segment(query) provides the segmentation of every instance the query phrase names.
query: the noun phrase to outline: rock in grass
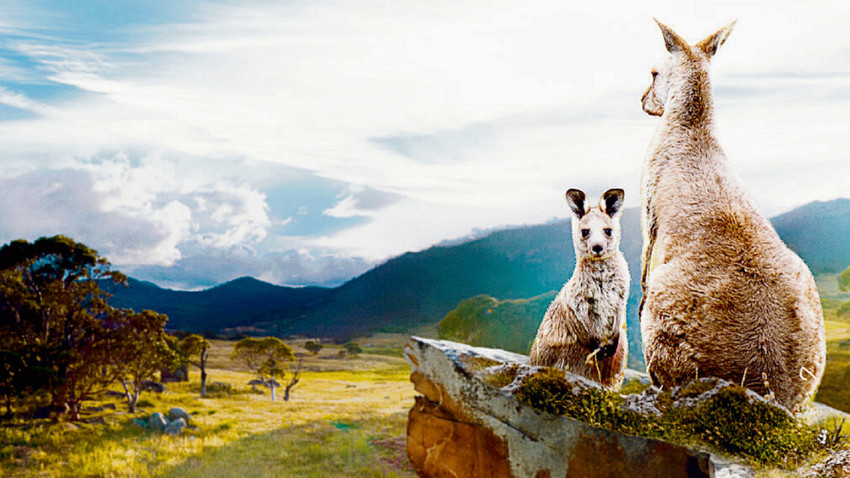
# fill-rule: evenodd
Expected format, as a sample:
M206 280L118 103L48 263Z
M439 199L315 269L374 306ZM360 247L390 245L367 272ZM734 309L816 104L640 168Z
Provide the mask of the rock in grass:
M143 420L138 418L134 418L136 419L133 419L133 424L141 428L146 429L150 429L150 425L149 421Z
M161 383L155 381L149 380L144 380L142 383L142 391L152 391L158 394L160 394L166 391L166 387Z
M168 424L168 420L166 418L162 413L157 412L152 414L148 421L149 427L151 430L160 432L164 431Z
M164 429L165 433L171 436L176 436L180 435L183 429L187 425L186 421L182 418L178 418L168 424Z
M187 426L190 422L190 415L183 409L178 407L174 407L169 410L167 415L169 419L173 421L179 419L183 419Z

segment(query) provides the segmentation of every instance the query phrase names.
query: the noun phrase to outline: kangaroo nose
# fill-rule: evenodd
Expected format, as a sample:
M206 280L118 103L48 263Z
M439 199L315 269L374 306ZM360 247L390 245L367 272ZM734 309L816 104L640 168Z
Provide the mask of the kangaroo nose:
M597 254L601 253L603 250L603 246L598 244L593 246L592 247L592 251Z

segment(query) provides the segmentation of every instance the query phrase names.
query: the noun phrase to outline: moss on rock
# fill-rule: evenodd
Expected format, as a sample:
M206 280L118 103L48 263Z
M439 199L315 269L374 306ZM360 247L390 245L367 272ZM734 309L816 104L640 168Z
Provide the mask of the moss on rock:
M514 396L522 403L553 415L569 417L596 426L629 434L664 440L716 451L743 459L751 464L764 467L795 468L823 448L818 441L819 427L803 424L784 408L768 402L746 388L714 378L704 378L668 391L630 385L635 390L645 389L637 396L631 395L658 413L639 413L625 404L630 395L605 390L600 387L581 388L567 380L564 371L552 368L544 368L539 371L518 377L521 383L514 384Z

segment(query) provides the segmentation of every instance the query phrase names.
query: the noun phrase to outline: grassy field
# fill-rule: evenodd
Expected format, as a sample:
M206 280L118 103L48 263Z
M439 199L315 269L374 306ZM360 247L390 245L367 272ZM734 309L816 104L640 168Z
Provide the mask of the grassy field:
M837 275L829 274L818 275L818 288L824 308L827 343L827 366L817 395L816 400L827 405L850 412L850 341L850 316L840 314L841 306L850 302L850 292L841 292L838 287Z
M389 348L400 348L407 336L378 336L370 346L363 342L365 353L356 358L338 356L341 347L326 346L317 356L310 356L295 342L296 355L304 357L304 373L289 402L271 401L269 393L254 393L246 383L252 378L240 364L229 361L232 343L215 341L208 381L232 384L235 393L199 398L199 374L193 369L189 383L170 384L163 394L144 393L139 413L128 415L119 401L91 402L90 407L113 403L118 409L87 413L87 419L104 423L53 423L47 420L30 423L6 423L0 430L0 476L121 476L208 477L212 476L399 477L414 476L407 461L404 438L407 414L415 395L409 380L409 366L399 355L375 354L370 351L384 352ZM133 424L133 419L168 410L179 406L192 415L192 426L178 438L151 432Z
M117 398L91 402L88 407L116 406L115 410L88 411L84 416L90 423L5 421L0 425L0 477L57 477L102 476L203 478L225 476L256 477L415 477L406 458L405 443L406 418L415 393L409 381L409 366L400 356L408 335L380 334L358 340L365 352L357 357L340 356L343 346L326 345L316 356L305 352L302 341L290 342L303 364L301 383L295 388L290 401L271 401L267 390L254 392L246 383L253 378L241 363L230 361L233 342L215 341L210 355L208 383L220 382L232 386L232 393L214 393L203 399L199 397L199 373L192 368L189 383L170 384L163 394L143 393L139 411L131 415ZM828 346L828 365L816 400L850 412L850 348L841 344L850 338L850 317L839 312L850 299L850 294L839 291L834 276L819 276L818 283L824 306ZM155 433L132 424L134 419L147 417L154 412L166 412L172 407L181 407L192 415L192 424L179 438ZM416 330L415 335L435 336L435 329Z

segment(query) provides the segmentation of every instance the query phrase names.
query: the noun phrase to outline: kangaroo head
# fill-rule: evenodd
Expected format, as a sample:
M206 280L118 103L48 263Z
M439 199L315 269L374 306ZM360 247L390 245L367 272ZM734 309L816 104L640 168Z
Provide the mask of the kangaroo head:
M573 216L572 225L573 242L577 260L584 258L597 259L604 259L610 257L619 249L620 237L620 211L623 205L624 193L623 189L610 189L604 193L597 207L588 208L586 204L586 194L578 189L569 189L566 193L566 199Z
M701 73L707 75L709 62L720 46L725 42L735 25L734 21L696 44L691 46L670 28L656 20L662 32L667 50L670 54L666 60L651 69L652 82L641 98L643 110L650 115L661 116L664 112L669 99L678 95L685 85L692 81Z

